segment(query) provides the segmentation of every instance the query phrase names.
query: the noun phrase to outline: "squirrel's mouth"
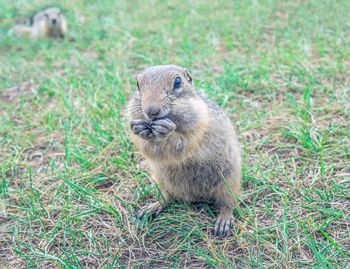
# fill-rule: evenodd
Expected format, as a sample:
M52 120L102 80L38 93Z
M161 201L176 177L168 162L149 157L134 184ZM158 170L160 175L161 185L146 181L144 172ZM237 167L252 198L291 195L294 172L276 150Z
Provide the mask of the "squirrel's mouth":
M164 115L164 116L157 117L152 119L152 121L164 119L167 119L168 117L168 115Z
M59 22L55 20L56 21L52 21L51 24L51 26L54 28L58 28L59 26Z
M144 116L145 116L148 121L153 121L162 119L166 119L170 117L169 116L170 110L165 109L162 111L157 115L149 115L149 113L145 113L145 111L143 111Z
M149 120L144 122L144 125L149 128L152 129L151 126L151 122L159 120L168 119L168 115L165 115L163 116L150 119Z

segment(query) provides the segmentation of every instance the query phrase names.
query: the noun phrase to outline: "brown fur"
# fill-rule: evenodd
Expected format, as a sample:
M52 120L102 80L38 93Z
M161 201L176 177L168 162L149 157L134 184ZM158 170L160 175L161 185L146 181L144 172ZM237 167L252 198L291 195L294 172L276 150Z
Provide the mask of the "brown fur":
M67 31L67 25L66 21L64 17L61 13L60 9L56 8L49 8L45 10L36 13L32 19L32 24L30 27L25 25L17 25L10 29L9 32L10 35L15 34L20 36L39 37L51 37L53 38L64 37L64 35Z
M159 187L162 197L159 202L146 206L140 213L141 219L145 213L150 214L154 213L159 214L163 208L171 202L171 198L190 202L199 201L214 201L218 204L220 211L215 227L215 234L225 236L233 220L232 212L241 184L241 166L239 146L234 129L230 121L221 108L209 100L196 93L192 78L186 69L175 65L157 66L147 69L137 77L139 88L132 97L128 107L128 111L132 132L131 137L136 146L147 159L150 166L152 175ZM174 81L177 77L181 79L181 88L175 88Z

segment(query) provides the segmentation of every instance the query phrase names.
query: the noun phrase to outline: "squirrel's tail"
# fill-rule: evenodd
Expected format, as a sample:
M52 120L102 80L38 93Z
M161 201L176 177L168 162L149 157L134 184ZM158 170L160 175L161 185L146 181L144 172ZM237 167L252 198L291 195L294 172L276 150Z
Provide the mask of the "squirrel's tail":
M8 32L8 35L13 36L11 35L24 36L31 36L32 34L32 28L28 26L24 25L15 25L15 26L11 28Z

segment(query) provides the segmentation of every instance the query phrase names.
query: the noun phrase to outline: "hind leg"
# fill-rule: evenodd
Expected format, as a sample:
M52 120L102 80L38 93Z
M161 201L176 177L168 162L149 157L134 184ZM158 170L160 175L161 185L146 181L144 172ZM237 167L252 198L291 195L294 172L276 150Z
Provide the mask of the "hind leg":
M158 187L160 192L159 195L159 201L152 203L146 205L141 208L138 215L138 219L141 219L145 217L145 216L150 217L153 219L159 216L162 211L171 204L171 200L169 195L167 191L163 188L163 186L162 182L158 181L154 175L153 177Z
M240 187L240 173L236 173L231 177L230 181L227 180L218 186L214 194L214 198L216 202L219 207L220 212L215 222L214 235L219 237L220 239L226 236L229 230L233 227L234 219L232 211L235 207L236 203L235 199L237 198Z

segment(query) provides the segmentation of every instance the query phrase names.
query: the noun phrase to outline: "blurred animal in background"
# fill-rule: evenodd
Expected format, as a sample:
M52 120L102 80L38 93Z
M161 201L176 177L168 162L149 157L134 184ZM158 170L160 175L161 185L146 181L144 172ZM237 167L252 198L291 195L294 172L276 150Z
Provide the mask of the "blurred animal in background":
M9 35L26 36L37 38L38 37L63 38L65 33L67 32L67 24L65 18L61 12L60 8L55 8L51 7L37 13L31 18L31 26L23 25L16 25L9 30Z

